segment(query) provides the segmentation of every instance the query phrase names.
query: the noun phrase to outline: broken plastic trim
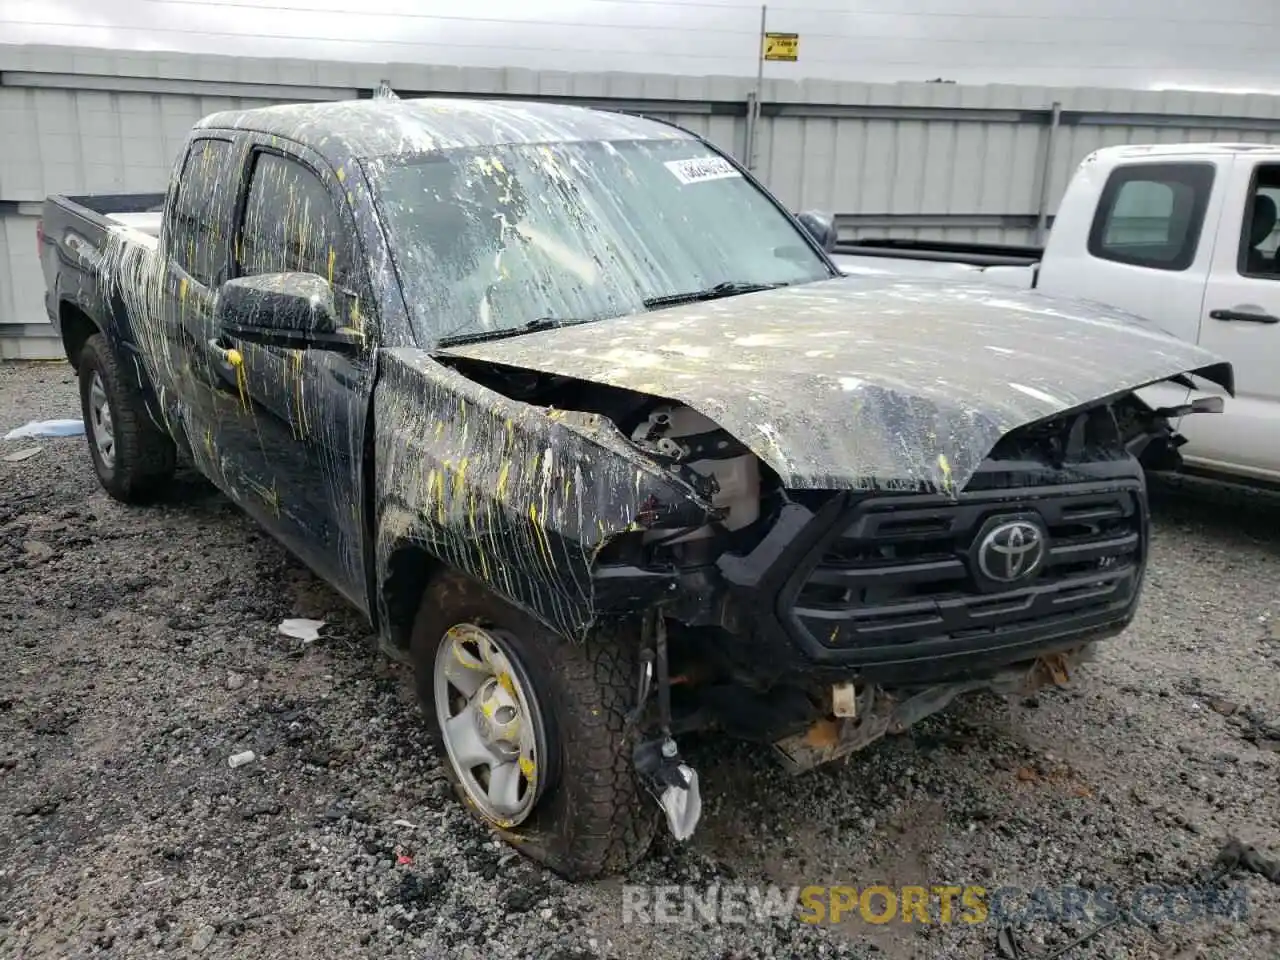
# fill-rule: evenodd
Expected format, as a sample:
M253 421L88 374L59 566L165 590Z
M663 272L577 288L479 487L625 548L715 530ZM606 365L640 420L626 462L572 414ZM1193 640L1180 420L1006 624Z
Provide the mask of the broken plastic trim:
M653 647L645 649L641 661L638 697L632 716L642 712L649 696L656 664L656 693L658 705L658 737L639 742L632 753L636 771L647 784L665 815L672 835L677 841L686 840L692 835L700 818L701 804L698 775L695 770L683 762L676 742L672 735L669 664L665 620L661 608L649 611L647 633L653 640Z
M1222 413L1225 407L1224 398L1215 396L1199 398L1187 404L1159 408L1153 411L1156 416L1168 419L1176 419L1188 415L1198 413Z
M900 700L877 686L867 685L858 695L856 717L838 720L827 717L821 718L808 729L775 742L772 749L776 760L791 774L799 774L861 750L888 734L899 734L921 720L943 709L958 696L980 690L988 690L999 695L1026 695L1048 684L1065 685L1069 680L1069 669L1092 658L1092 643L1066 651L1040 656L1030 664L1007 669L987 678L933 685Z

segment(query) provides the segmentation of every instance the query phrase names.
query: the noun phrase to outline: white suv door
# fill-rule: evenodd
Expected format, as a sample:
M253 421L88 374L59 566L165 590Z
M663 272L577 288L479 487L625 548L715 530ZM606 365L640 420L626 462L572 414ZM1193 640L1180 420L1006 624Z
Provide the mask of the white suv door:
M1263 479L1280 480L1280 256L1280 156L1261 159L1247 154L1236 157L1230 169L1226 195L1201 309L1198 344L1234 364L1237 397L1226 400L1229 415L1184 417L1180 429L1190 441L1183 452L1189 463L1249 474Z

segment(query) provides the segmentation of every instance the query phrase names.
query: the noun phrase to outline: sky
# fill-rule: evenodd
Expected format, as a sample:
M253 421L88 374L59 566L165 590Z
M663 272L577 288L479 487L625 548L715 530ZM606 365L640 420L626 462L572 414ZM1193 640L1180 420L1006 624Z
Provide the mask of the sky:
M761 6L740 0L429 0L111 0L0 0L0 42L28 43L345 60L591 71L609 70L692 75L754 75L757 63ZM776 0L768 5L768 30L800 34L798 62L766 64L766 76L891 82L948 79L956 82L1280 92L1280 2L1273 0Z

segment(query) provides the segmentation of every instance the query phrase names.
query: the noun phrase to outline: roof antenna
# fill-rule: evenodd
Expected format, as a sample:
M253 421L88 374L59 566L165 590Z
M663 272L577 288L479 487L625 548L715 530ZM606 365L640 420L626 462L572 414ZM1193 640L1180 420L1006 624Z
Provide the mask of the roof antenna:
M382 79L373 95L373 99L389 99L398 100L399 98L389 84L387 80Z

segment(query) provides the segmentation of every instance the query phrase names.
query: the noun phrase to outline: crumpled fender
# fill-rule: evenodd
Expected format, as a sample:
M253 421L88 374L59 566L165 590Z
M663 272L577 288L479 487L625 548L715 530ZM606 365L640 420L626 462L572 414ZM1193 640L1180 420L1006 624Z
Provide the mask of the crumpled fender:
M381 352L379 381L374 393L378 589L381 621L388 622L381 586L389 579L393 552L412 544L478 581L564 635L579 635L595 620L591 568L599 551L613 536L647 527L702 525L709 507L691 489L634 448L606 417L574 411L552 411L511 400L435 362L419 349L394 349Z

